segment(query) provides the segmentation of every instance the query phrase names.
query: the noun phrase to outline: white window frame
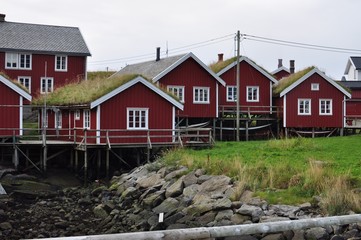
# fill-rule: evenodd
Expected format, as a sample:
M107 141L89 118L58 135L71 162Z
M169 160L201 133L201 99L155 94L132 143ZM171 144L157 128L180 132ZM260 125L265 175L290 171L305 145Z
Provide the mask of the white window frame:
M20 53L16 53L6 52L5 55L5 68L8 69L14 69L31 70L32 68L32 54ZM8 63L10 63L10 66L8 66Z
M90 110L86 109L84 110L83 111L83 128L86 129L90 129L91 123L91 119Z
M307 99L301 98L303 99L298 99L298 115L311 115L311 99ZM308 102L308 111L304 111L306 110L306 102ZM301 112L301 108L302 110L303 108L303 112ZM301 107L302 104L302 108Z
M27 89L30 94L31 92L31 77L29 76L18 76L18 83L22 85Z
M80 120L80 110L77 110L74 112L74 116L75 120Z
M148 129L149 113L149 109L147 108L127 108L127 129L130 130L146 130ZM144 120L140 119L137 122L136 118L137 116L140 118L144 117ZM141 114L144 113L144 115Z
M55 112L55 116L54 120L55 120L54 124L55 128L62 128L62 112L59 110Z
M210 102L210 88L208 87L193 87L193 103L198 104L209 104Z
M50 77L41 77L40 84L40 93L43 94L51 92L53 92L54 88L54 78ZM50 87L49 89L49 82L51 86ZM42 83L45 81L45 84ZM43 87L44 85L44 89Z
M65 72L67 71L68 61L68 56L64 55L56 55L55 58L55 71L60 71Z
M319 99L319 115L329 115L327 116L333 115L333 103L332 99ZM324 109L322 109L322 105L325 105Z
M319 83L311 83L311 91L319 91Z
M182 103L186 102L185 101L185 87L183 86L169 85L168 87L167 85L167 90L173 94L177 97L178 97L179 101Z
M237 86L231 85L226 87L226 101L229 102L236 102L237 100Z
M247 95L246 100L248 102L259 102L259 86L247 86L246 89L246 97ZM253 90L256 90L256 94L254 94Z

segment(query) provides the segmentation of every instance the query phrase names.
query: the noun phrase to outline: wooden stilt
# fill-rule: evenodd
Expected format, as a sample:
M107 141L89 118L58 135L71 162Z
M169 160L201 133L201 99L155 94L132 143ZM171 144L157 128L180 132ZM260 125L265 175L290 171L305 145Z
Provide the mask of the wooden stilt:
M43 170L44 174L46 174L47 168L47 146L45 146L47 145L43 146Z
M87 186L88 170L88 163L87 154L87 150L85 150L84 153L84 186Z
M344 128L340 128L340 136L344 136Z
M312 138L315 138L315 128L312 128Z
M216 139L216 118L213 118L213 139Z
M14 147L14 152L13 159L14 167L17 171L18 170L19 164L19 158L18 151L17 147Z
M223 120L221 120L220 123L220 141L224 140L223 139Z
M110 149L108 147L106 150L106 179L109 180L109 153Z
M140 164L141 155L140 157L140 151L138 150L136 150L137 154L136 153L137 160L136 158L137 164L137 166L140 166L141 162Z
M150 163L150 159L151 149L149 148L147 148L147 163Z
M288 128L285 128L285 138L288 139Z
M249 139L249 129L248 125L249 127L249 122L247 118L246 123L246 130L245 130L246 132L245 136L246 134L246 141L250 140Z

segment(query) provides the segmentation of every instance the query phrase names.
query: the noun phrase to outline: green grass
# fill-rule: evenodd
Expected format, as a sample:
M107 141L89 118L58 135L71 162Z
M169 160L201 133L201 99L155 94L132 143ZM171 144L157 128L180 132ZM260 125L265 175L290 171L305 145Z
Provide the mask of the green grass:
M297 138L281 140L238 142L217 142L213 148L200 150L180 149L168 152L163 158L165 164L181 164L193 169L202 168L206 170L208 174L225 174L234 179L242 182L241 189L252 189L258 195L272 203L280 203L289 204L310 201L314 195L327 195L336 184L336 178L341 177L350 189L361 187L361 135L343 137L319 138ZM329 198L330 202L336 200ZM352 209L357 210L358 205Z

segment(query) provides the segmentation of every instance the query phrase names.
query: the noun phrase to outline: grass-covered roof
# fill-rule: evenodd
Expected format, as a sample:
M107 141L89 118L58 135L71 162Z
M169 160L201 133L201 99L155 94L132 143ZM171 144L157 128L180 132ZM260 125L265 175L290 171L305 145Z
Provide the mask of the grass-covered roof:
M274 95L278 95L285 89L304 76L315 68L316 67L312 66L307 68L306 68L290 75L278 81L278 82L273 88L273 93Z
M7 79L17 86L18 87L25 91L27 93L29 93L29 91L25 86L21 84L16 80L12 79L7 75L4 72L0 71L0 76L1 76Z
M57 89L53 92L46 95L42 95L33 101L33 105L39 105L43 104L46 96L46 103L49 105L65 106L70 105L81 105L90 103L121 86L122 85L134 79L140 75L132 74L109 78L102 78L100 77L90 80L83 81L79 83L73 83L69 84Z
M216 73L220 72L223 69L229 65L237 60L237 57L235 57L222 61L218 61L210 64L209 66L212 71Z

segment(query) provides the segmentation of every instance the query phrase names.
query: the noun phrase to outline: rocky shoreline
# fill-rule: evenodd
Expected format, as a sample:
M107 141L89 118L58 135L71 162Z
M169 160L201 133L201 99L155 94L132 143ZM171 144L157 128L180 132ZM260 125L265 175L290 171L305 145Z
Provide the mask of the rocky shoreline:
M184 167L175 168L163 167L157 162L139 167L128 173L113 177L109 184L94 182L88 188L79 187L70 187L57 189L52 186L44 187L39 191L13 191L7 196L0 197L0 239L20 239L105 234L128 232L198 227L220 226L275 221L304 219L318 217L322 217L317 204L305 203L299 206L277 205L272 205L258 198L253 198L251 192L245 191L239 196L236 183L226 176L214 176L206 175L202 170L190 171ZM361 239L361 224L322 228L316 228L272 234L261 234L236 238L223 238L227 240L236 239L250 240L261 239L269 240L296 239ZM5 182L4 178L21 185L23 182L29 183L30 179L18 177L9 172L1 177L0 182Z

